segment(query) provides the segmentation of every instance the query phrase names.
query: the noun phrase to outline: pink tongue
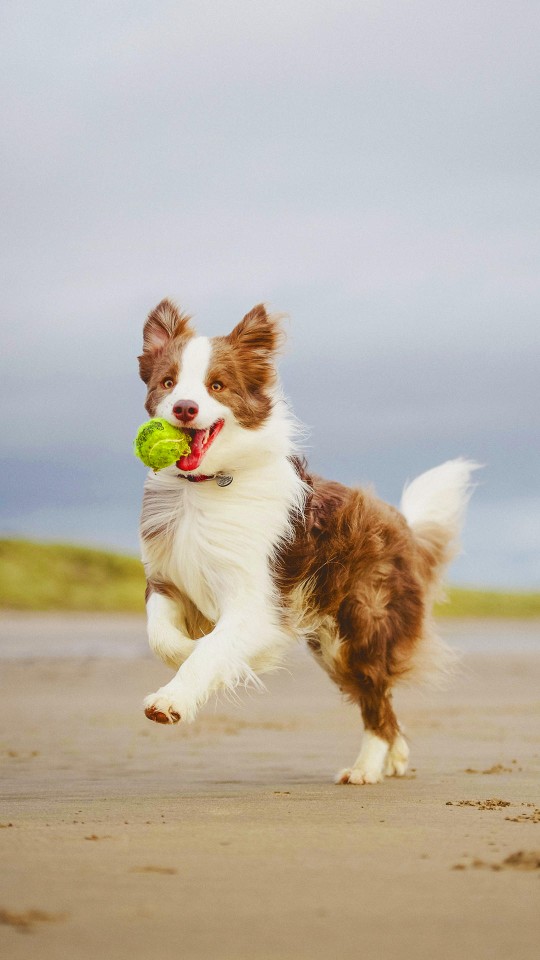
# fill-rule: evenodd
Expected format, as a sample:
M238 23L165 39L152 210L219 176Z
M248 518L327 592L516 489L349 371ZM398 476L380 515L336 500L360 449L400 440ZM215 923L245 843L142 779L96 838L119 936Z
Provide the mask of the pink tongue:
M189 471L196 469L199 465L202 459L205 450L203 446L203 440L204 430L196 430L192 439L190 452L179 459L176 463L179 469Z

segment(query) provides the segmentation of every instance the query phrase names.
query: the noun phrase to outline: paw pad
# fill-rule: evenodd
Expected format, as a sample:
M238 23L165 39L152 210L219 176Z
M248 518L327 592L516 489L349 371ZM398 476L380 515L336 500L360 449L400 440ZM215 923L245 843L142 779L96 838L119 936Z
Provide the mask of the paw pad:
M175 711L171 710L166 714L159 710L154 706L148 706L145 710L145 714L148 719L161 724L170 724L179 722L181 716Z

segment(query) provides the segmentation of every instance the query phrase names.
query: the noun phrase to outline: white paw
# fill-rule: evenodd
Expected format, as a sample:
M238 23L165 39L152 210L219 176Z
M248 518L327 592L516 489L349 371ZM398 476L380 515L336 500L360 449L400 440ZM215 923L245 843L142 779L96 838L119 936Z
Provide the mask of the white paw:
M355 785L372 784L382 782L384 775L382 771L378 770L364 770L357 767L346 768L339 772L335 779L336 784L351 784Z
M372 784L382 782L389 748L388 742L366 729L362 742L360 753L352 768L348 768L342 771L336 779L336 783L351 784Z
M398 734L391 746L387 757L384 772L385 776L403 776L407 770L410 752L409 747L404 737L400 734Z
M166 688L162 688L157 693L151 694L144 699L144 710L147 718L161 724L171 724L176 723L180 720L182 716L180 703L172 696L166 692Z

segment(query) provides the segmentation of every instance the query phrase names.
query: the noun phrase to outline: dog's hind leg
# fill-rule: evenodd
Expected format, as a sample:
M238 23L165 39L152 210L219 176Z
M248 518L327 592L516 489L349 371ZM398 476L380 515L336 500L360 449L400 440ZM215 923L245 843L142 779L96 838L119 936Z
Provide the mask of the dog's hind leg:
M365 729L360 752L352 767L341 771L335 780L339 783L363 784L381 782L385 776L403 775L407 768L409 749L398 723L391 701L391 690L392 678L388 670L387 635L388 623L384 617L374 620L365 603L354 599L345 602L339 612L338 619L342 640L336 661L334 678L348 698L359 706Z
M403 776L407 770L409 755L409 748L404 736L397 725L397 719L390 739L368 726L361 699L360 705L364 719L365 729L359 754L351 768L346 768L340 771L336 778L336 783L364 784L381 782L385 776ZM387 696L384 713L391 712L395 721L395 715Z
M347 694L359 704L365 726L360 752L352 767L341 771L335 781L341 783L361 784L381 782L385 775L404 775L407 766L408 747L399 727L388 693L379 689L368 679L359 682L355 691L349 678L347 686Z
M407 772L410 750L407 742L402 732L399 732L390 747L387 757L384 772L385 776L402 776Z

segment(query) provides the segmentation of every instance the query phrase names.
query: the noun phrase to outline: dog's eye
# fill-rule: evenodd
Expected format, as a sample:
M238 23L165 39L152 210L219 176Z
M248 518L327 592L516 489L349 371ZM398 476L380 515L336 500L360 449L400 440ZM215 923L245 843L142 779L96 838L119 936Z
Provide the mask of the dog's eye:
M174 382L172 378L168 377L169 378L165 378L162 382L162 386L166 389L170 389L174 386Z
M211 390L214 392L218 392L222 390L224 386L222 382L216 380L216 381L212 382L211 386Z

